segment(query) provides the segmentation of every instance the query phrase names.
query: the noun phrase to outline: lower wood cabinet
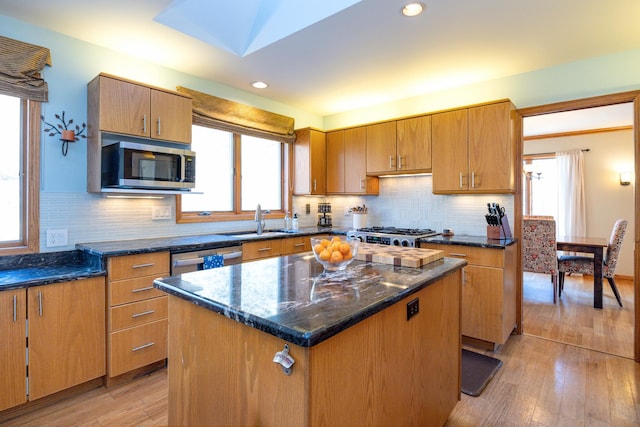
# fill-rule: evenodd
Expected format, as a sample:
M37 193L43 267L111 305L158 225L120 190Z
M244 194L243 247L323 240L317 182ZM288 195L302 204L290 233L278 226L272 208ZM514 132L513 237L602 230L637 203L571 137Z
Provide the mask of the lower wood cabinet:
M167 358L167 342L168 314L167 295L153 287L153 279L170 275L170 256L168 251L108 258L108 307L107 380Z
M105 282L103 277L92 278L0 292L0 332L2 339L0 355L0 377L4 386L0 389L0 410L5 409L52 394L105 375ZM27 316L29 321L26 327Z
M487 248L462 245L432 244L421 243L421 247L442 250L445 257L450 257L466 259L468 263L464 270L464 277L462 289L462 320L461 327L463 336L481 340L496 345L504 344L516 326L516 279L517 245L513 244L503 248Z
M246 261L268 258L281 255L282 251L282 243L281 239L272 239L268 240L263 240L252 242L242 243L242 258L243 262Z

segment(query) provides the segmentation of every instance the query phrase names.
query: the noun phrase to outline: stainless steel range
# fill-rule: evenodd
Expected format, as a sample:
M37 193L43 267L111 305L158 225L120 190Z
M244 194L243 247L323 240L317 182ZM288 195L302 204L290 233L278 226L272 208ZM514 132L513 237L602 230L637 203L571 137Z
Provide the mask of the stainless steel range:
M433 236L441 234L431 229L416 229L389 227L368 227L347 232L347 238L356 238L363 242L407 247L417 247L419 239Z

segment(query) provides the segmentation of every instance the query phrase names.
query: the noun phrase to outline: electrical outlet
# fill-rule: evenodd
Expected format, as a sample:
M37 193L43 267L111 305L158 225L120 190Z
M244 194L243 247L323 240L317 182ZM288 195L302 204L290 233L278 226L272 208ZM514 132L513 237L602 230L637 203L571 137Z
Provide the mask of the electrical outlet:
M68 243L68 229L51 229L46 231L46 247L55 247L66 246Z
M172 218L171 211L171 206L152 206L152 217L151 215L152 220L161 220L170 219Z
M412 317L417 314L419 313L419 298L417 298L407 303L407 321Z

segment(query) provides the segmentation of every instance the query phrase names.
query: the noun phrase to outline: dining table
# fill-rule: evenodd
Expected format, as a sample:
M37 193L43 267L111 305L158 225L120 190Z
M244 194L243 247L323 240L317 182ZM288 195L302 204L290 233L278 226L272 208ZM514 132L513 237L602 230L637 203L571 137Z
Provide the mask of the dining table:
M558 251L564 251L584 253L589 253L593 254L594 270L594 300L593 304L594 308L603 309L603 264L604 250L608 245L608 239L597 237L563 236L558 236L556 247Z

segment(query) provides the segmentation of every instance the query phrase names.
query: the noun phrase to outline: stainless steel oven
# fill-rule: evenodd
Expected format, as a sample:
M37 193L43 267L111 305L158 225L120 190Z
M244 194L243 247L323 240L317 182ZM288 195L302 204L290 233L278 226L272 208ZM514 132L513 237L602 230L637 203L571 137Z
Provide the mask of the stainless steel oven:
M213 255L221 255L223 260L224 265L238 264L242 262L242 246L232 246L234 247L229 247L197 251L171 254L171 274L172 276L184 273L202 270L204 265L205 257Z

